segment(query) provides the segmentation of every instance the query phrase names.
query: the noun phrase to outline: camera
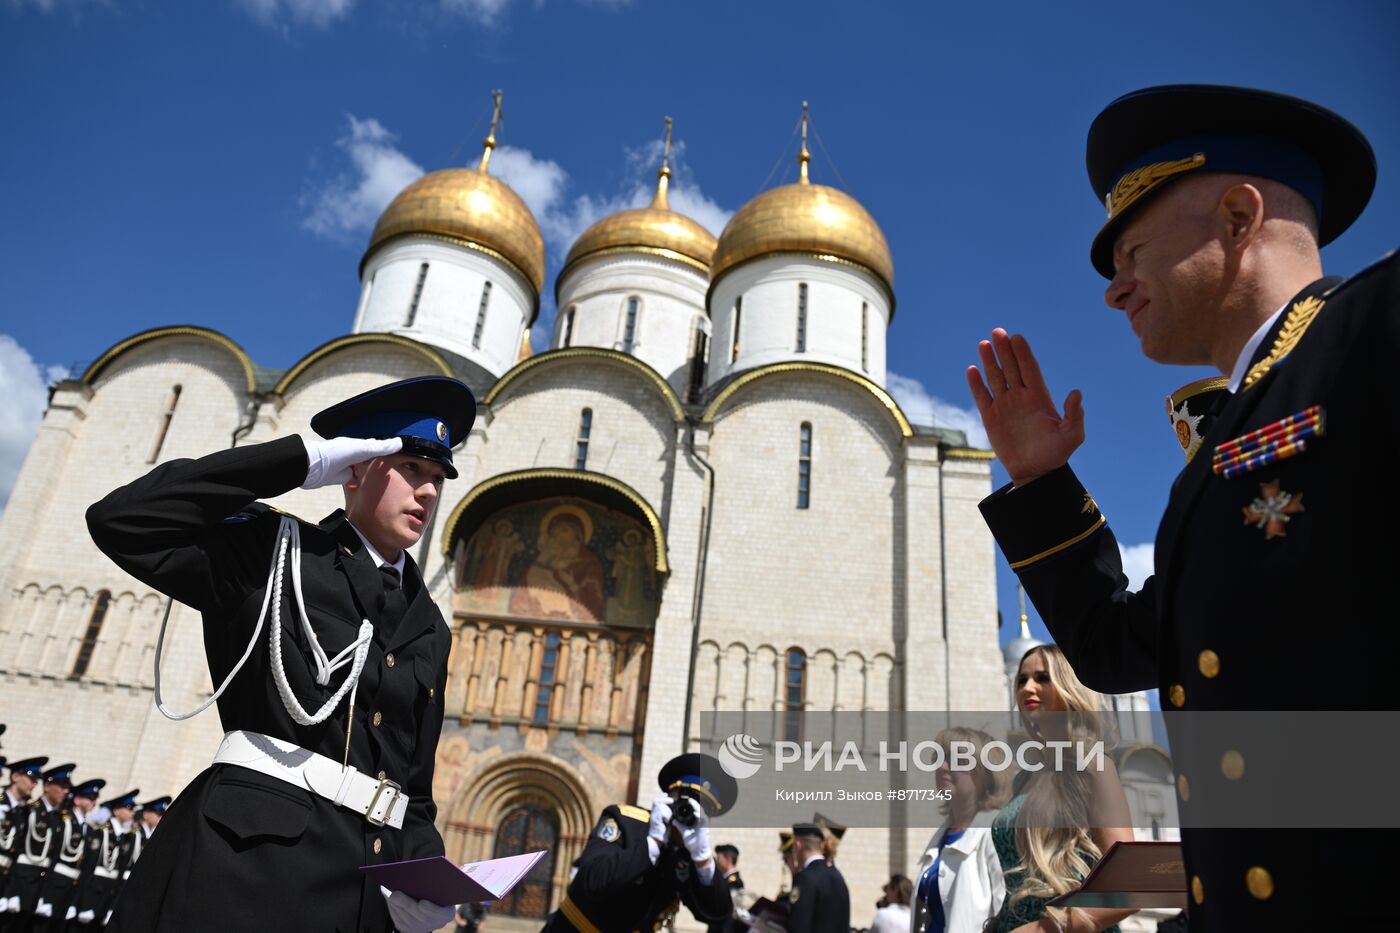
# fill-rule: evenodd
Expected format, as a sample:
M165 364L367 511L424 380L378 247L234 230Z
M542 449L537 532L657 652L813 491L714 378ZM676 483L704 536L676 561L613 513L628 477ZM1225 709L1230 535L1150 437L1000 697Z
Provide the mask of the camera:
M677 795L672 808L672 822L688 827L694 826L698 819L697 804L687 796Z

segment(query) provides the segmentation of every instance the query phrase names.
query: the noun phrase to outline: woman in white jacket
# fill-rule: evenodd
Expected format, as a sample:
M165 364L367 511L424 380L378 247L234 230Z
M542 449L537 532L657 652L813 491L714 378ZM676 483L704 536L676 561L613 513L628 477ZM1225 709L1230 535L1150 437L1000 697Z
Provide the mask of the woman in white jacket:
M990 771L981 764L983 746L994 739L980 730L954 727L941 732L935 740L947 751L953 742L970 743L976 766L970 770L952 770L946 763L935 772L938 790L952 794L943 807L945 821L932 837L918 865L915 875L915 896L911 911L911 933L980 933L986 920L996 917L1005 896L1003 872L988 828L995 811L1005 804L1009 789L1006 773Z

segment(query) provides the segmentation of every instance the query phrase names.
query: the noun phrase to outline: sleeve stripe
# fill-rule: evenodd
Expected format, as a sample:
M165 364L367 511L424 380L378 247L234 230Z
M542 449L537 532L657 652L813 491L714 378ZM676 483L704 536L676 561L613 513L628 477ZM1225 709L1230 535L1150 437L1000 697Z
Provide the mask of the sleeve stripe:
M1030 557L1010 564L1011 570L1017 570L1026 567L1072 546L1089 537L1101 528L1105 523L1105 518L1101 513L1096 522L1088 529L1061 543Z

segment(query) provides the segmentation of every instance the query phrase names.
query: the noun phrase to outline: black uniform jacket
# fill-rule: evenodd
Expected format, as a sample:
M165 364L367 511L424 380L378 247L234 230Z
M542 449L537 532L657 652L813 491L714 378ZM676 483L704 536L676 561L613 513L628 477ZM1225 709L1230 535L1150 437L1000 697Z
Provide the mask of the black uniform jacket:
M795 877L789 896L788 930L792 933L850 933L850 907L848 887L840 871L821 858L805 866Z
M1107 694L1160 687L1163 710L1396 710L1391 674L1400 651L1400 627L1393 625L1394 579L1400 556L1388 486L1400 462L1400 403L1395 372L1400 356L1400 261L1394 253L1350 280L1322 279L1294 298L1259 346L1244 385L1217 411L1200 450L1175 481L1155 542L1155 573L1137 593L1128 592L1116 539L1068 465L1016 490L1000 489L981 504L982 513L1057 642L1085 684ZM1394 915L1374 893L1389 889L1395 833L1373 831L1187 829L1183 831L1192 931L1367 929L1394 923ZM1273 773L1185 736L1167 715L1177 759L1179 803L1189 823L1191 801L1242 801L1271 782L1310 784L1313 778L1340 782L1302 806L1333 806L1344 792L1346 767L1360 765L1301 750L1298 760L1322 766L1322 772ZM1315 406L1323 408L1325 435L1307 440L1305 451L1227 479L1211 468L1217 446ZM1301 844L1306 840L1323 845L1335 858Z
M646 809L628 805L607 806L575 865L577 870L562 905L545 926L546 933L625 933L659 931L677 908L677 900L683 902L699 922L708 923L728 917L733 909L727 880L717 869L709 884L703 884L686 851L672 846L663 846L655 864L651 863L647 838L650 814Z
M361 816L298 787L236 766L214 764L197 777L172 805L124 886L111 927L143 933L198 929L381 931L389 925L382 893L357 870L362 865L443 854L431 792L450 642L448 629L409 557L402 578L409 609L395 631L376 633L358 688L348 762L363 773L397 782L412 799L402 830L372 826ZM163 465L90 507L87 517L93 540L122 568L148 585L202 612L205 649L212 681L218 685L241 656L257 621L281 515L253 502L297 488L306 478L307 454L300 438L291 437ZM330 658L355 639L362 619L376 620L383 606L382 576L340 511L318 525L300 524L305 607L324 650ZM283 706L270 670L268 622L248 662L217 704L223 728L269 734L340 761L345 753L348 697L324 723L307 728L294 723ZM282 651L289 684L306 711L314 713L351 669L336 670L326 688L315 684L314 665L292 602L289 565L282 589Z

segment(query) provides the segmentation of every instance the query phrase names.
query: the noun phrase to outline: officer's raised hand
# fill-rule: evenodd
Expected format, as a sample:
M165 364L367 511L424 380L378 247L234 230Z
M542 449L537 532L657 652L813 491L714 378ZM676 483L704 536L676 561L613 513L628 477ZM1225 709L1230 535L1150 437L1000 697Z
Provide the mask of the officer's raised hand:
M680 831L681 840L695 865L702 868L712 863L713 853L710 844L708 828L709 815L703 806L693 806L694 820L689 826L678 824L676 828Z
M1084 439L1084 415L1080 390L1071 391L1065 401L1063 415L1056 407L1027 340L1021 335L1009 336L1003 328L993 329L991 341L980 341L978 349L985 377L976 365L967 368L967 380L993 449L1016 486L1022 486L1064 465Z
M351 437L337 437L329 439L321 439L302 436L307 451L308 467L307 477L301 488L310 489L343 484L352 478L351 469L354 465L378 458L399 453L403 446L403 439L399 437L384 439L367 439Z
M655 862L661 848L666 843L673 814L672 807L672 799L669 794L664 793L655 797L652 801L647 839L652 852L652 861Z

